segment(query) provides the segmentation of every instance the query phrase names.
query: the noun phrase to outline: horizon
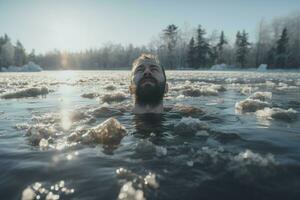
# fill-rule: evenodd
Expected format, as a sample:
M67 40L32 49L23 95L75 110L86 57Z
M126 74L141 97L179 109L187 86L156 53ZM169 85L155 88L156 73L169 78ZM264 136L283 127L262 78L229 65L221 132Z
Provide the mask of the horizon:
M175 24L180 29L189 31L201 24L209 36L214 30L219 31L223 30L231 43L233 43L236 32L245 29L249 34L249 38L251 42L255 41L258 23L263 19L269 22L274 18L284 16L296 11L295 7L300 7L300 2L293 0L282 2L269 0L262 2L256 0L249 2L234 0L224 3L216 0L208 1L197 1L190 0L189 3L165 1L163 2L154 1L150 2L131 0L125 1L93 1L85 2L81 0L73 1L64 0L59 2L29 0L25 1L12 0L8 2L0 0L0 18L1 30L0 35L8 34L14 44L18 39L22 44L28 53L33 49L39 54L55 50L77 52L88 49L98 48L108 43L127 45L132 44L135 46L148 45L153 37L157 37L168 24ZM187 10L190 15L185 15ZM250 14L256 11L258 14Z

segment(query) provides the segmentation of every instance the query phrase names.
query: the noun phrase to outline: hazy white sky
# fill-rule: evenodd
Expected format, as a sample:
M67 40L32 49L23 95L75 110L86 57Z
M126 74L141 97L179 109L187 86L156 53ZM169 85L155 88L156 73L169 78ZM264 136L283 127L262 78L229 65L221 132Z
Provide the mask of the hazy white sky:
M300 0L294 0L184 0L180 1L162 0L60 0L0 0L0 34L8 33L14 43L18 38L28 51L35 49L37 53L43 53L54 49L78 51L83 49L99 47L107 42L120 43L125 45L130 43L137 45L148 44L151 38L159 33L169 24L175 24L180 27L187 23L192 27L196 27L200 23L209 33L214 30L225 30L225 35L234 37L236 31L244 29L250 33L250 39L255 39L255 32L258 22L263 18L269 20L278 16L284 16L294 11L300 11Z

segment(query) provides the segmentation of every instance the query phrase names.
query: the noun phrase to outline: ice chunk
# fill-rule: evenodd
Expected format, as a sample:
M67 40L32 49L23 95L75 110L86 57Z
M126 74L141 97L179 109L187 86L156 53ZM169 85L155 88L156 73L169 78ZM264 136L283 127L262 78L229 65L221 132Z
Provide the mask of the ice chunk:
M175 104L174 107L172 107L171 111L174 112L181 114L183 116L198 116L204 114L204 111L202 109L188 105L179 104Z
M270 105L269 103L258 100L248 99L241 101L236 103L235 106L236 111L239 112L254 112L258 110L264 109L265 107L269 107Z
M51 126L47 126L40 124L36 124L38 125L31 126L27 131L26 136L30 137L28 138L30 143L35 146L40 145L41 140L44 139L48 139L55 134L56 130ZM45 141L42 141L41 145L44 145L45 143Z
M183 95L188 96L194 97L205 96L216 96L218 95L218 91L216 89L209 87L202 87L198 89L197 88L195 89L187 89L182 92Z
M143 140L140 140L137 144L135 149L136 153L141 155L142 156L151 156L155 155L156 151L156 146L150 141L146 139L141 139Z
M117 109L109 107L103 106L104 107L97 108L89 111L92 116L97 117L110 117L120 115L124 114L123 113L123 112Z
M262 166L266 166L270 164L275 164L275 160L273 155L272 154L268 154L265 156L261 156L261 155L257 153L253 153L252 151L247 149L246 151L242 152L241 152L232 159L239 162L240 162L244 165L253 165Z
M272 99L272 92L257 92L253 93L250 97L249 95L249 99L264 101L267 101Z
M159 186L158 182L156 180L156 175L150 172L144 179L145 186L146 185L147 185L155 189L157 189Z
M114 118L109 118L99 125L90 129L85 133L82 135L81 136L82 132L75 132L67 138L71 141L75 141L77 142L81 141L84 143L99 143L107 145L115 145L120 143L121 139L125 136L126 132L125 128L119 121Z
M160 157L168 155L167 154L167 149L164 147L160 146L156 146L156 156Z
M131 181L127 181L122 187L120 191L118 196L118 200L146 200L144 196L144 192L140 189L136 189L133 187L133 183Z
M293 121L297 119L298 112L295 110L291 108L287 110L279 108L268 108L268 107L261 110L256 111L256 115L259 117L271 119L277 119L285 121Z
M240 88L240 92L245 95L248 95L252 93L253 88L248 86L242 86L244 87Z
M101 98L103 102L108 102L106 103L115 102L120 102L125 100L126 99L126 95L122 92L117 92L119 93L106 94Z
M31 187L27 187L27 188L23 190L21 200L34 200L36 196L36 194L32 188Z
M193 134L200 130L206 129L208 128L208 124L204 122L202 122L198 119L190 117L184 117L180 120L181 121L177 123L174 128L175 129L175 133L183 135L188 134Z
M39 141L39 147L43 148L47 148L49 144L48 145L48 140L43 138Z
M85 93L81 95L81 97L86 98L92 99L97 97L100 95L98 93L92 92L90 93Z
M43 87L39 88L33 87L34 88L29 88L13 92L6 93L2 95L1 94L1 98L6 99L19 98L32 97L36 97L40 95L45 95L49 93L49 91L47 87Z
M107 90L115 90L116 88L116 86L112 85L106 85L104 88Z

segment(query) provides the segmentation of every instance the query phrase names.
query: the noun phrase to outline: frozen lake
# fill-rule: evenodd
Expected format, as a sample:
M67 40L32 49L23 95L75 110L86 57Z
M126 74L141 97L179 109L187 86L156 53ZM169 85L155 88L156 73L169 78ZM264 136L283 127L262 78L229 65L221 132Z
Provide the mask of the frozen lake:
M165 199L300 199L300 72L231 72L195 71L167 71L169 90L164 102L167 111L162 115L154 115L136 116L131 113L132 100L128 91L130 71L53 71L32 73L0 73L0 195L2 199ZM114 117L124 133L113 145L105 143L104 139L99 140L91 131L110 117ZM112 123L111 131L119 128Z

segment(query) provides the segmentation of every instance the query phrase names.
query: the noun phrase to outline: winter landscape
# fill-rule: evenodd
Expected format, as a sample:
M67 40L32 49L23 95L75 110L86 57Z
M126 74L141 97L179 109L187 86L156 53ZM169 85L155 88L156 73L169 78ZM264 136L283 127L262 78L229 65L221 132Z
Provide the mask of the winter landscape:
M69 199L117 199L121 200L174 199L300 199L300 167L300 13L287 8L288 14L271 18L258 20L255 31L251 32L246 23L242 24L243 29L235 30L234 34L227 34L225 25L219 30L212 30L199 23L192 26L176 24L171 20L143 45L110 42L78 49L68 46L53 50L43 49L36 41L22 43L22 39L14 38L19 35L7 27L8 33L0 31L0 198L25 200L44 199L48 200ZM132 62L142 53L155 54L165 68L169 89L164 98L165 113L158 115L136 115L132 113L133 99L129 92ZM28 1L18 4L0 0L0 11L9 10L13 14L30 6L42 8L49 6L57 9L49 19L56 18L57 13L67 13L71 16L81 9L100 12L101 8L112 9L120 8L112 3L86 3L79 1L72 5L67 1L58 5L65 9L59 10L50 0L43 3ZM137 9L135 5L151 7L164 6L157 3L131 3L128 8ZM60 19L55 23L70 30L69 22ZM190 2L194 6L206 5L205 0L200 3ZM288 4L292 7L300 4L291 0ZM67 45L69 40L65 37L60 43ZM60 31L61 37L68 32ZM60 38L56 34L54 42ZM188 9L193 9L183 4Z

